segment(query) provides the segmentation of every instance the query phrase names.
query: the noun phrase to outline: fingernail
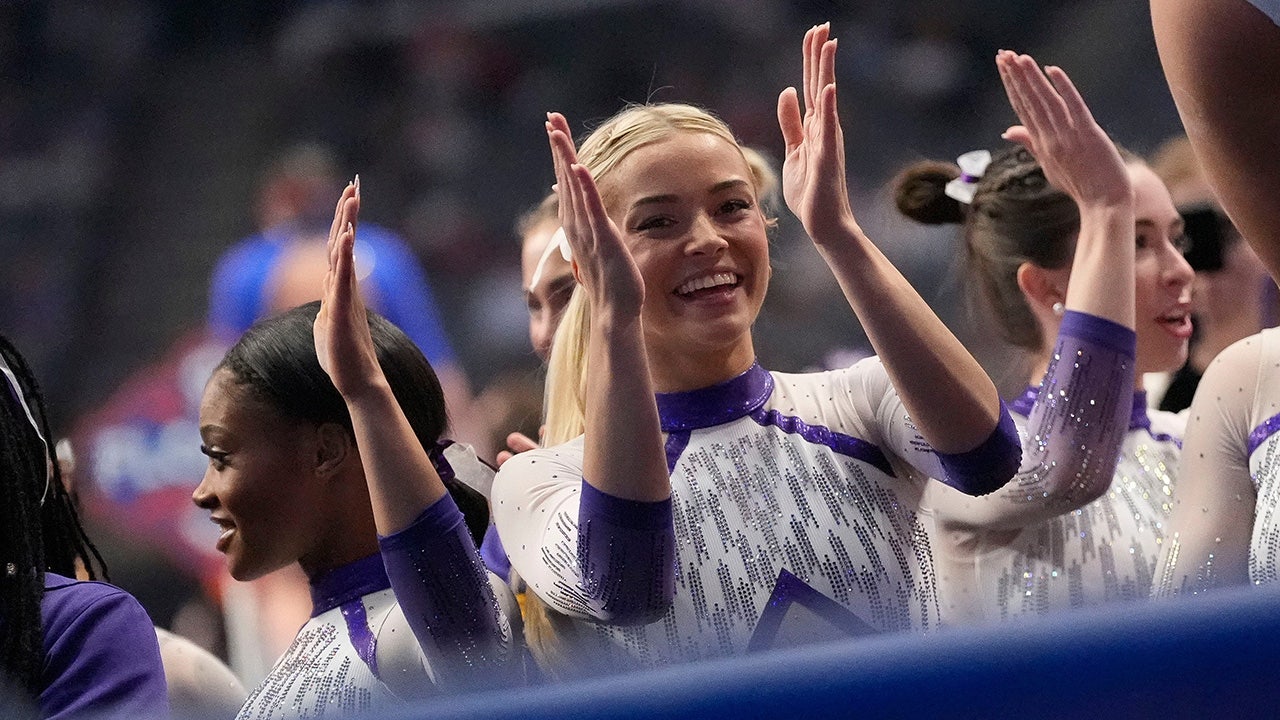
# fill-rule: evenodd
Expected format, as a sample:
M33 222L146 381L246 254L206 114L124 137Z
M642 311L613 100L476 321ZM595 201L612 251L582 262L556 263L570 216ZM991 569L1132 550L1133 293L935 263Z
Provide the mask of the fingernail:
M356 191L357 195L359 194L360 184L360 178L357 172L354 179L354 184Z
M347 226L346 231L349 233L354 234L354 230L353 225L350 221L347 224Z

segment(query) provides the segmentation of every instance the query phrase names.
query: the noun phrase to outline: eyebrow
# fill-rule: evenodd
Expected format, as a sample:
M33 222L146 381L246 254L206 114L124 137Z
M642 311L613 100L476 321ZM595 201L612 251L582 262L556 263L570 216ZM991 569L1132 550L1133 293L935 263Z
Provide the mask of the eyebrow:
M642 197L631 204L631 208L633 209L644 205L677 202L678 196L674 194L666 194ZM742 179L735 178L717 183L711 187L708 194L714 194L728 189L740 187L749 187L749 183Z

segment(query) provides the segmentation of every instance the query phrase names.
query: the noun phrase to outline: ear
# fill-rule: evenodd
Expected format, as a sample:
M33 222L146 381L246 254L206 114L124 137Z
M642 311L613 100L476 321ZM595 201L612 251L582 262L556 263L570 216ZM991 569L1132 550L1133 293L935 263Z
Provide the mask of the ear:
M348 457L356 455L354 440L344 427L336 423L323 423L316 429L316 450L314 470L318 476L325 477L332 476L341 468Z
M1069 269L1046 269L1029 262L1024 262L1018 268L1016 276L1017 284L1035 313L1039 316L1051 314L1054 303L1064 303Z

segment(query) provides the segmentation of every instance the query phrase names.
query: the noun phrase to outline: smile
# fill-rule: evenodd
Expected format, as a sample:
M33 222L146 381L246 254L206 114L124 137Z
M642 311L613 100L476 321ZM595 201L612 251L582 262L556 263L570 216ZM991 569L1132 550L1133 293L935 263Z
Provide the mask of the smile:
M687 281L678 287L675 292L678 296L689 297L699 292L718 288L726 288L731 289L739 284L741 279L736 273L728 272L717 272L712 274L697 277Z

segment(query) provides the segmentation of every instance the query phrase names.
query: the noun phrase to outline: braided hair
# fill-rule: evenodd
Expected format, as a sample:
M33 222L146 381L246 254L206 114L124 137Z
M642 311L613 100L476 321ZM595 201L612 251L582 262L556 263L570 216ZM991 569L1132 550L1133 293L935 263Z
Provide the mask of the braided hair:
M69 493L63 485L61 469L42 438L51 438L43 397L26 361L7 338L0 334L0 355L15 377L16 387L6 378L0 380L0 566L0 619L6 628L0 641L0 669L18 686L35 693L44 659L43 630L40 610L46 571L74 578L79 560L90 579L106 578L106 564L85 533ZM40 431L34 427L23 406L24 401Z
M1047 181L1042 166L1023 146L1011 144L992 152L991 162L977 184L970 204L964 204L944 193L947 182L961 176L960 168L952 163L925 160L904 168L892 182L896 205L903 215L923 224L960 224L963 228L967 265L975 282L967 286L989 308L1004 339L1018 347L1034 351L1041 348L1046 340L1017 282L1018 267L1027 262L1045 269L1070 268L1081 220L1075 200ZM1126 164L1141 163L1140 158L1125 149L1117 147Z

